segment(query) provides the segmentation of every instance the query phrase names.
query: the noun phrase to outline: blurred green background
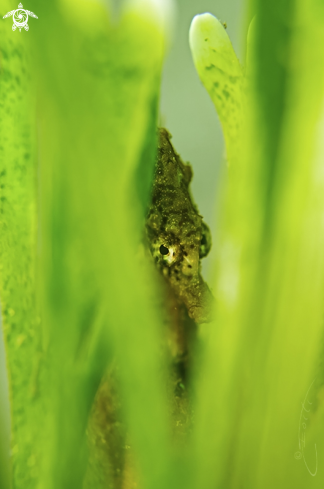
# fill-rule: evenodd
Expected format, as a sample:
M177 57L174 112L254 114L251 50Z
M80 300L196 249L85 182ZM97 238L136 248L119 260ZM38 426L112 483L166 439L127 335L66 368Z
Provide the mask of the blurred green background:
M240 58L243 51L241 41L242 34L241 29L244 10L243 0L221 0L217 1L207 0L177 0L177 10L173 37L164 66L161 89L160 112L160 124L168 129L172 134L174 147L184 161L190 161L194 171L194 177L191 185L193 196L201 213L212 230L212 234L215 240L217 230L215 225L214 212L215 190L220 166L223 162L224 150L224 143L220 124L212 102L201 82L195 69L190 50L188 38L191 21L195 15L204 12L210 12L227 24L227 30L237 54ZM7 413L5 419L9 419L3 338L1 333L0 338L0 409ZM207 277L214 249L202 262L203 274ZM6 428L3 439L7 440L9 432Z
M240 57L241 51L240 46L243 9L243 0L221 0L217 1L207 0L176 0L176 13L172 37L164 65L160 97L160 109L159 122L161 126L165 126L172 134L174 147L184 161L190 162L194 171L194 177L191 186L194 199L205 221L211 227L214 240L216 236L216 228L214 216L215 191L220 165L224 163L224 143L219 120L212 102L201 82L195 69L189 45L189 28L193 17L197 14L205 12L211 12L227 24L227 30L236 51ZM5 362L5 354L2 334L0 334L0 420L0 448L8 457L9 451L9 412L8 383ZM213 253L213 249L209 257L204 259L202 265L204 275L208 276ZM38 13L31 0L27 7ZM6 471L4 467L1 471L2 476L6 478ZM115 7L117 12L120 2L115 0ZM21 36L30 35L22 31Z
M242 487L246 489L323 487L322 474L309 487L309 474L293 454L300 448L300 404L318 368L322 329L324 285L324 182L322 176L323 148L318 149L317 130L324 85L324 10L321 0L251 0L248 7L259 9L259 19L252 34L247 72L241 69L230 42L244 65L246 15L243 4L236 2L179 2L174 34L163 73L159 121L172 133L175 149L194 169L192 192L201 214L212 229L214 246L203 268L207 280L213 264L217 276L209 281L216 298L215 319L197 340L202 351L195 374L195 422L188 452L169 443L167 414L168 410L160 376L161 365L159 341L166 335L160 307L155 304L156 295L145 255L138 257L133 253L144 216L139 207L146 203L154 161L156 104L164 44L159 15L150 23L143 15L129 11L118 26L108 23L101 3L60 0L50 5L37 0L29 6L46 22L38 22L32 37L37 85L39 144L34 152L34 105L29 95L22 110L20 102L29 91L28 56L24 57L24 34L6 32L2 101L7 110L1 120L6 156L2 161L5 172L1 245L3 271L0 280L13 401L13 470L17 489L35 489L34 480L47 489L80 487L86 453L84 428L96 388L111 357L116 355L125 417L145 488L179 488ZM2 351L0 448L8 453L8 415L7 388ZM310 415L309 447L324 439L323 404L319 398ZM35 216L34 165L37 160L40 215ZM189 51L188 32L194 14L209 11L227 24L227 32L213 15L198 16L191 30ZM224 173L224 143L215 107L221 121L230 165ZM36 250L36 221L41 235L41 251ZM220 202L218 224L215 213L219 186ZM30 151L23 156L24 142Z

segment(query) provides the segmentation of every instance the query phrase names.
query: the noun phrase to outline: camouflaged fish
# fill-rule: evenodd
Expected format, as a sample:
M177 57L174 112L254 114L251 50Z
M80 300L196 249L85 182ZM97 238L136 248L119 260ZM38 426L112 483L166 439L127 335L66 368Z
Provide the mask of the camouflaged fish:
M200 273L200 259L207 255L211 246L211 237L209 229L203 220L191 198L189 187L192 176L192 170L190 164L184 164L170 142L171 136L166 129L160 128L159 135L158 152L150 206L146 222L146 228L149 245L157 266L160 270L180 303L186 306L189 316L197 323L203 323L211 320L211 314L213 298L211 293Z

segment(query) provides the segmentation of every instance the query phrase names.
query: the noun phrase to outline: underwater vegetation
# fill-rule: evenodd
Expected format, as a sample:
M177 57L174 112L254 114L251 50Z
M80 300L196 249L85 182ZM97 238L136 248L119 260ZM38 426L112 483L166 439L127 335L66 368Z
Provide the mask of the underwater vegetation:
M244 62L238 60L223 23L208 12L194 17L188 35L194 64L222 126L227 154L212 205L217 209L217 234L212 240L190 192L191 170L172 147L167 130L158 129L159 99L162 67L168 43L173 3L154 0L125 0L118 18L113 16L108 3L97 0L34 0L30 6L39 19L31 19L29 32L12 29L10 16L0 22L0 301L10 396L11 450L4 444L6 424L0 399L0 489L107 489L316 488L324 485L324 388L323 355L324 274L324 3L320 0L250 0L246 6L249 25ZM200 273L200 261L208 252L212 257L214 276L206 285ZM1 1L0 17L18 7L9 0Z

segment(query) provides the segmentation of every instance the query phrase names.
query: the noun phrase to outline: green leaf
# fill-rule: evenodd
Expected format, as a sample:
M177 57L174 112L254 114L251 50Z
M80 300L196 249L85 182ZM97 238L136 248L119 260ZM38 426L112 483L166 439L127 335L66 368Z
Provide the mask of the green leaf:
M7 353L7 361L10 385L11 416L12 428L11 447L14 484L18 487L34 488L35 462L39 453L35 423L39 415L41 407L38 397L39 382L38 375L42 337L40 323L36 307L36 241L37 237L36 194L35 137L35 107L30 81L31 77L28 44L11 29L11 18L0 22L0 57L1 61L0 80L0 291L4 337ZM1 6L2 15L11 10L12 2L4 1Z
M46 6L39 1L38 9L43 19L34 42L35 66L40 94L40 143L42 261L41 266L42 308L49 348L49 370L50 386L48 394L52 414L45 426L47 454L44 458L42 480L47 487L79 487L85 475L86 463L84 429L98 384L113 354L118 368L124 416L128 423L134 460L146 486L161 487L169 454L166 408L159 372L160 320L150 301L148 273L138 258L138 236L143 217L140 199L134 189L135 175L144 173L140 168L145 147L154 148L156 103L166 35L153 17L145 16L133 6L125 9L118 25L110 24L104 5L98 4L89 23L84 12L76 14L76 23L71 19L69 3ZM151 178L155 154L150 150L145 169ZM141 198L145 204L149 189L148 182ZM139 362L138 353L146 346ZM155 459L154 453L160 453L159 461ZM89 338L93 344L89 353ZM57 33L61 36L54 45Z
M50 5L35 1L33 9L41 20L30 30L33 64L21 57L21 38L9 39L13 34L8 24L8 46L3 44L4 70L1 75L3 104L1 127L6 190L2 206L1 263L3 267L1 289L12 395L15 488L42 487L80 487L87 471L85 428L98 385L113 355L117 364L124 415L128 424L135 464L144 486L162 487L169 458L168 422L160 368L160 319L150 300L150 272L138 257L139 235L153 171L159 82L165 46L166 34L153 2L149 2L151 10L143 9L143 2L133 2L124 8L119 24L111 24L105 5L99 2L54 2ZM30 76L37 90L37 154L33 138L36 127L28 82ZM36 218L36 172L34 162L38 156L39 213ZM92 475L105 486L110 482L106 471ZM35 312L36 298L39 305L43 328ZM136 189L142 176L144 182L140 197ZM36 245L37 221L39 240ZM86 482L92 487L91 475Z
M231 42L223 25L216 17L208 13L195 16L191 24L189 38L191 50L195 66L199 76L214 104L222 126L226 145L227 156L229 163L238 160L242 146L242 125L244 121L243 75L243 71L233 49Z
M301 406L317 371L323 332L324 249L324 196L322 164L322 154L318 148L318 124L323 106L324 84L324 60L323 55L324 9L320 1L264 2L260 1L248 58L251 65L247 82L246 139L238 164L229 169L227 180L222 182L225 196L220 211L220 225L216 252L217 260L217 277L214 284L217 305L215 322L211 326L199 383L195 451L198 467L199 487L250 487L307 487L310 476L302 460L299 464L294 457L299 442ZM320 418L322 403L318 397L318 413L314 403L307 422L311 434L307 453L312 472L315 468L314 442L321 443L323 428ZM320 476L314 484L320 487L323 482Z

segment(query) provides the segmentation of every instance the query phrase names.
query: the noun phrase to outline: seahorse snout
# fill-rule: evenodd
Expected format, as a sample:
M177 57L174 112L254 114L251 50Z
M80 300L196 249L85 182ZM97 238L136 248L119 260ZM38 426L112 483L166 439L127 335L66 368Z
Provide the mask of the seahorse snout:
M197 276L199 273L199 248L192 250L189 252L183 252L182 271L183 275L188 276Z

